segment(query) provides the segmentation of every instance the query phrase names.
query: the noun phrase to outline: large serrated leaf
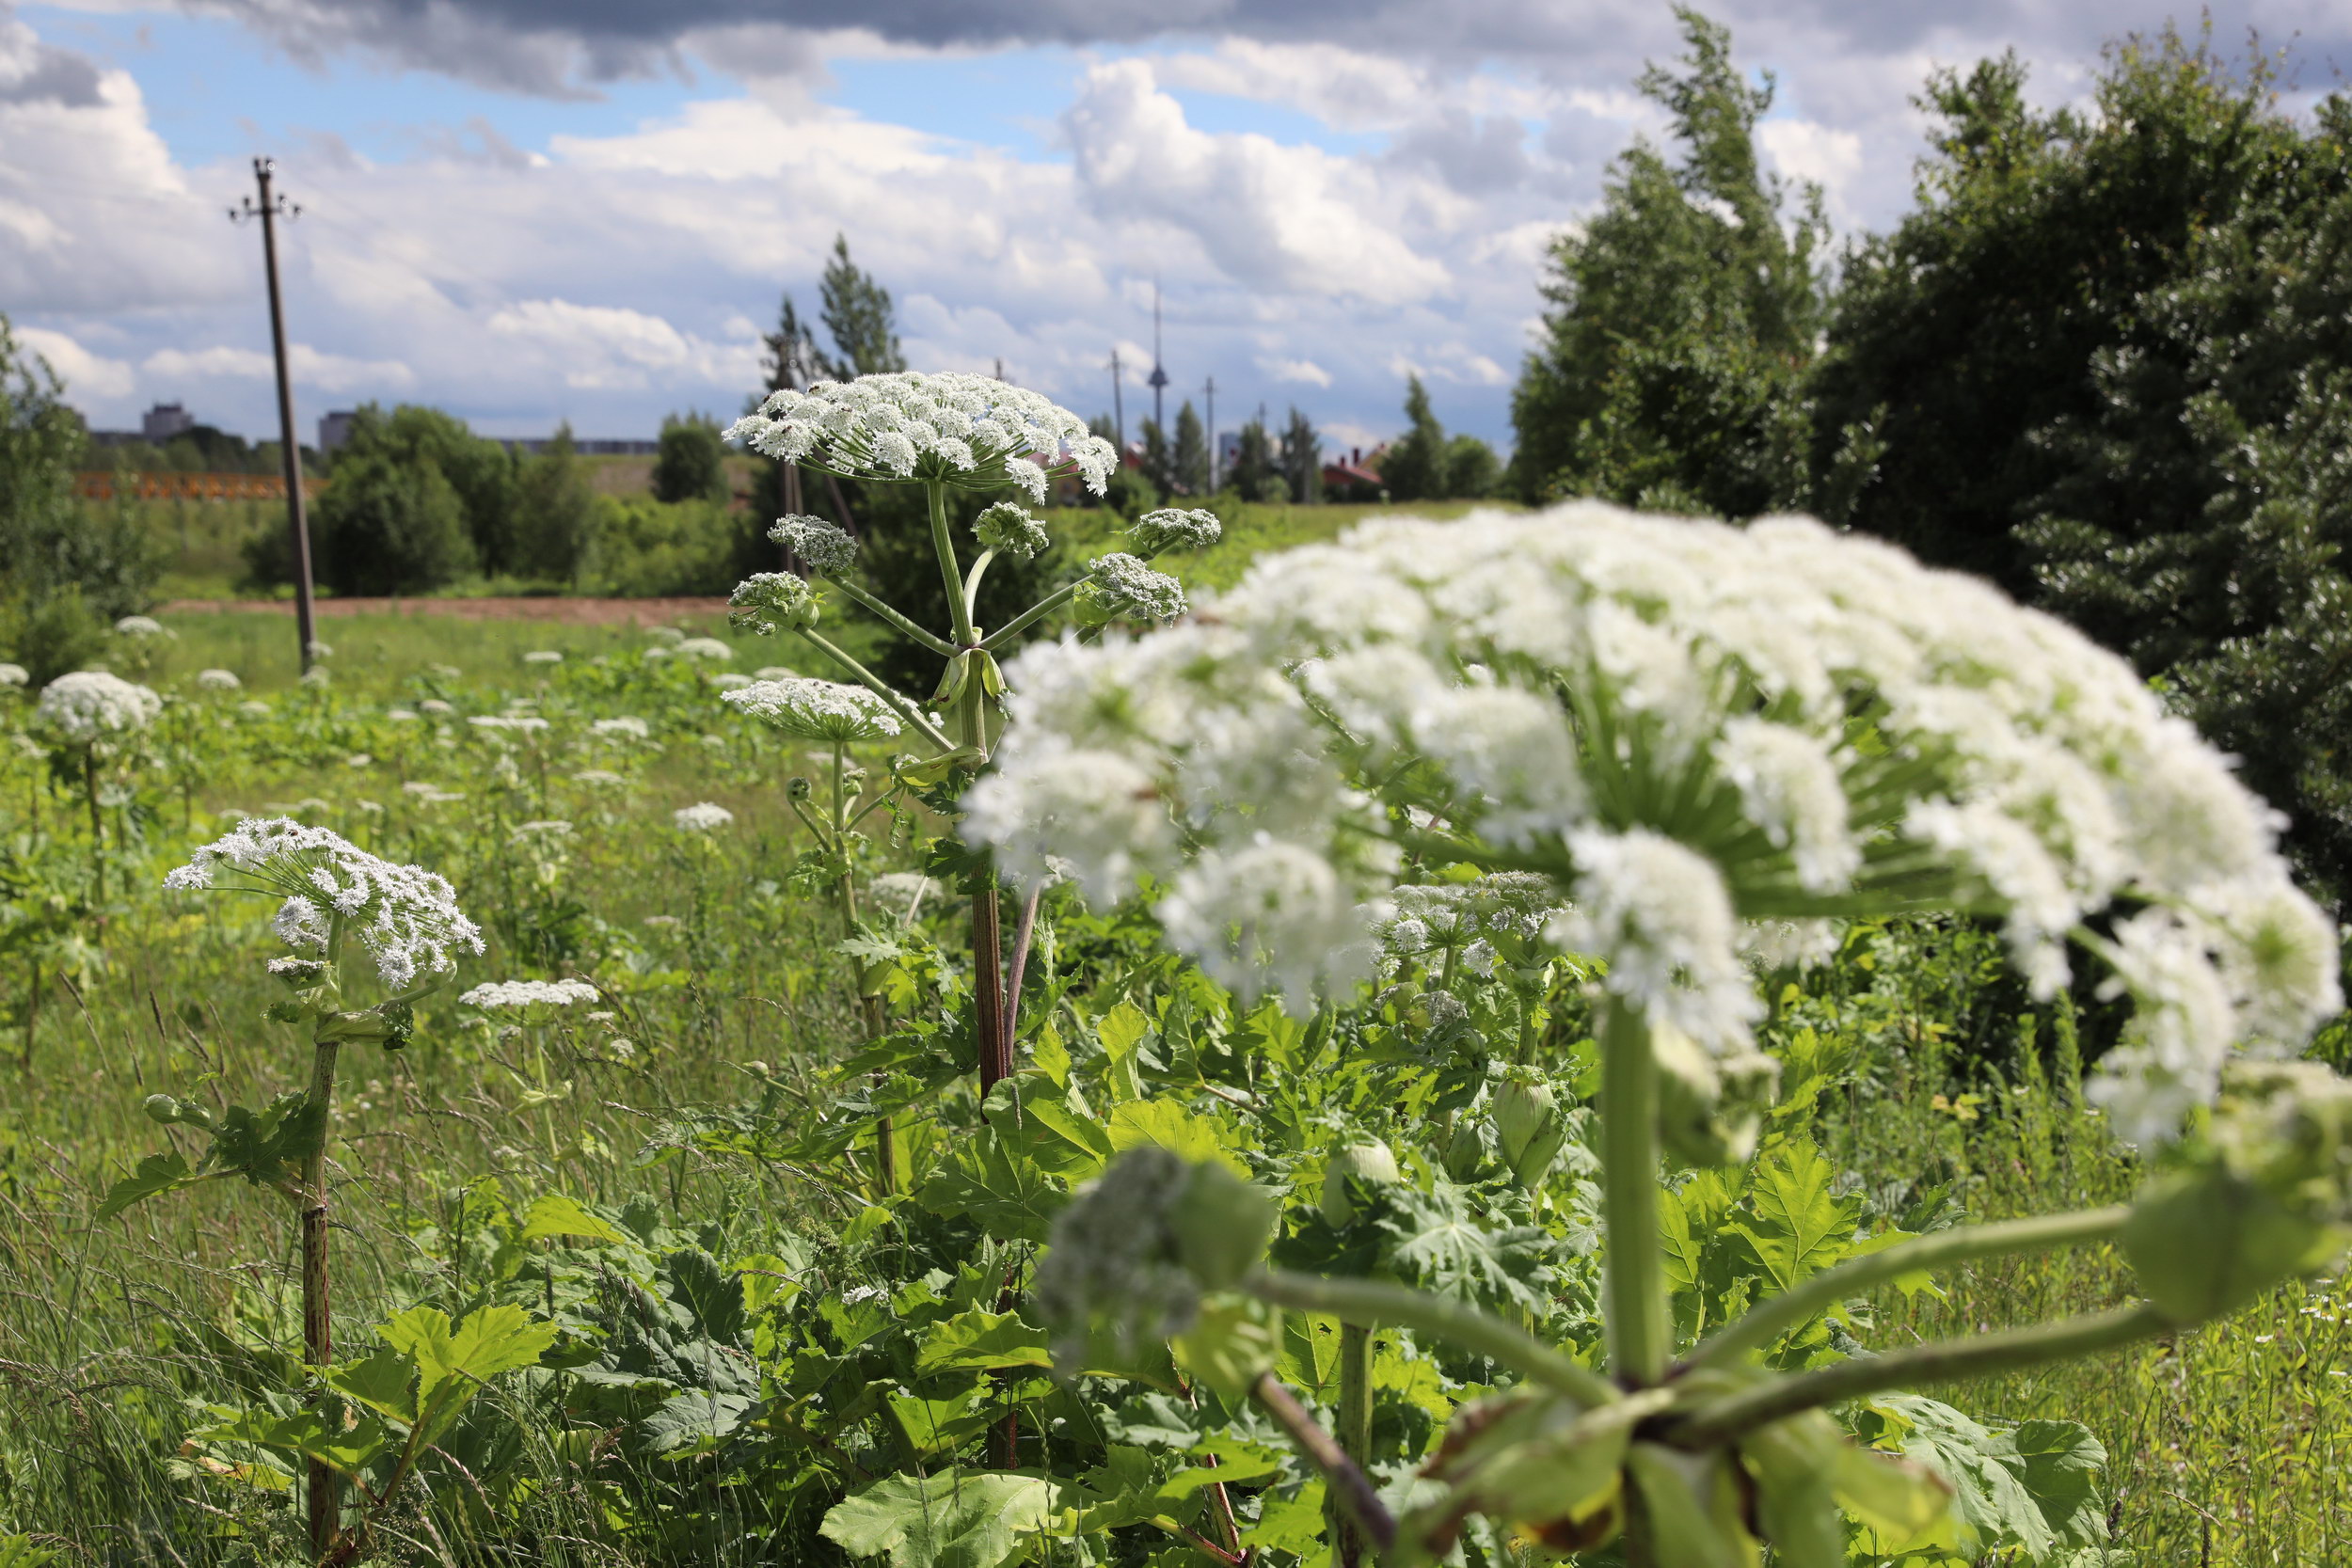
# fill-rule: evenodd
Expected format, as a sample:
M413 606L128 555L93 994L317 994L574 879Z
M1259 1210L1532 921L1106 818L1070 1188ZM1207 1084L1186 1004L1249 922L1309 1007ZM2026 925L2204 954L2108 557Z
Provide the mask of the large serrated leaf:
M855 1558L887 1554L894 1568L997 1568L1022 1548L1021 1535L1040 1529L1056 1507L1060 1488L1042 1478L1007 1473L979 1473L950 1469L926 1477L892 1476L843 1500L827 1513L819 1531Z

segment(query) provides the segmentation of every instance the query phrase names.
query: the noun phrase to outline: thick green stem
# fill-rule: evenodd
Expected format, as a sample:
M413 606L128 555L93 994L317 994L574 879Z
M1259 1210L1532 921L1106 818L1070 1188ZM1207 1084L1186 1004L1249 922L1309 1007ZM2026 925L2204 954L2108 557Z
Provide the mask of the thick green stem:
M945 499L945 485L927 482L924 486L928 499L932 537L954 625L955 643L958 648L976 646L978 641L968 604L965 600Z
M1440 1298L1399 1284L1362 1278L1324 1278L1276 1270L1254 1275L1243 1287L1264 1300L1301 1310L1327 1312L1359 1324L1388 1323L1445 1339L1507 1366L1532 1381L1589 1407L1613 1402L1621 1396L1612 1383L1517 1326L1475 1307Z
M1724 1445L1772 1422L1804 1411L1894 1388L1984 1377L2053 1361L2080 1357L2172 1331L2176 1326L2152 1305L2144 1304L1967 1339L1934 1342L1877 1356L1859 1357L1762 1386L1697 1408L1666 1434L1676 1445L1695 1449Z
M831 851L841 857L844 868L836 885L845 938L857 934L858 908L855 876L849 864L849 833L850 820L845 746L835 742L831 756L831 832L819 835ZM890 1117L882 1116L875 1121L876 1161L880 1192L885 1196L897 1192L895 1130ZM866 991L861 979L857 990L865 1041L869 1045L880 1037L883 1030L882 998ZM877 1071L877 1082L885 1075Z
M977 632L978 586L997 552L993 548L987 548L977 557L963 580L962 594L968 616L972 619Z
M1250 1389L1253 1400L1273 1418L1294 1443L1325 1475L1329 1492L1352 1517L1376 1554L1384 1554L1395 1544L1396 1525L1363 1471L1316 1422L1290 1391L1271 1371L1262 1374Z
M304 1162L301 1176L300 1230L302 1275L304 1359L309 1366L323 1367L332 1363L332 1342L329 1286L329 1200L326 1173L326 1142L331 1117L339 1043L330 1040L316 1045L307 1107L319 1117L318 1135ZM334 1470L313 1459L307 1466L308 1531L314 1560L326 1557L336 1545L341 1512L340 1483Z
M1699 1345L1684 1361L1691 1368L1730 1365L1840 1302L1904 1275L1943 1268L1983 1258L2041 1251L2107 1239L2120 1229L2131 1212L2127 1205L1958 1228L1923 1236L1842 1263L1804 1280L1784 1294L1766 1300Z
M797 634L838 664L887 703L903 721L943 752L954 750L954 743L879 677L847 652L812 628L799 627Z
M1336 1438L1341 1449L1360 1471L1368 1467L1370 1460L1372 1418L1372 1340L1369 1327L1343 1323L1339 1360L1339 1404ZM1362 1568L1366 1544L1351 1514L1334 1499L1330 1511L1335 1568Z
M828 579L847 596L866 609L912 641L942 657L953 656L954 645L926 629L878 597L846 578L834 578Z
M1093 577L1093 572L1089 573L1055 591L991 634L980 646L993 652L1007 643L1035 622L1069 602Z
M1673 1340L1665 1288L1659 1202L1659 1092L1648 1021L1624 999L1610 999L1602 1027L1602 1164L1608 1326L1613 1370L1621 1384L1637 1388L1654 1386L1666 1376Z
M91 836L93 903L103 905L104 894L103 817L99 796L94 748L85 746L83 750L85 789Z

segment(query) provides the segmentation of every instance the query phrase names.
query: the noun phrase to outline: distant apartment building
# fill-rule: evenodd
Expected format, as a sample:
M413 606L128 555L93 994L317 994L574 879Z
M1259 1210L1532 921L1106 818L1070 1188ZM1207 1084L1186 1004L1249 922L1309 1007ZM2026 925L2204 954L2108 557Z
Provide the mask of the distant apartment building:
M141 419L141 438L151 444L160 446L193 428L197 422L181 403L156 403Z
M357 415L357 410L329 411L321 417L318 422L318 450L322 454L333 452L349 439Z

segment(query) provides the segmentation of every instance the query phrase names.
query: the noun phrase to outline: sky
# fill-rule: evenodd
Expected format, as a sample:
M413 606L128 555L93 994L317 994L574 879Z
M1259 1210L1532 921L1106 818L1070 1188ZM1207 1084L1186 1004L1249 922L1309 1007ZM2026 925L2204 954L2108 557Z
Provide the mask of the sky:
M1111 411L1117 350L1129 435L1149 411L1154 289L1162 300L1170 414L1215 381L1217 425L1302 407L1334 443L1369 446L1397 430L1406 376L1422 375L1443 422L1509 446L1509 389L1539 320L1548 245L1597 206L1613 158L1665 121L1630 86L1645 62L1680 52L1673 9L1644 0L885 0L850 7L797 0L193 0L0 4L0 308L96 427L124 429L159 400L248 437L277 433L259 232L228 219L265 155L301 214L279 231L298 420L309 440L322 413L369 401L432 403L491 435L649 437L673 410L733 416L761 384L759 339L788 292L808 316L836 233L892 293L912 367L1002 372L1085 415ZM1887 227L1904 211L1928 124L1912 101L1930 71L2014 49L2041 103L2086 102L2103 44L2174 14L2122 0L1782 0L1717 5L1743 71L1774 74L1778 98L1758 136L1776 172L1820 184L1842 235ZM2217 46L2284 51L2297 99L2332 87L2352 56L2352 9L2326 0L2239 0L2209 8Z

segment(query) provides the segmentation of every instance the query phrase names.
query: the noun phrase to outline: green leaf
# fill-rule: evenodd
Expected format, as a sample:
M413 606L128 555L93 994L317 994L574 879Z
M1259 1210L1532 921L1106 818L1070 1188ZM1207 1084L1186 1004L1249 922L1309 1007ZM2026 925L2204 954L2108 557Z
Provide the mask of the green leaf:
M1279 1309L1253 1297L1217 1297L1201 1305L1191 1326L1172 1342L1177 1364L1231 1402L1239 1406L1262 1374L1277 1367L1282 1348L1282 1315Z
M1113 1108L1108 1122L1108 1137L1114 1150L1122 1151L1145 1143L1164 1148L1191 1163L1216 1161L1237 1176L1247 1179L1249 1170L1228 1145L1224 1125L1168 1100L1131 1100Z
M819 1532L855 1558L888 1554L894 1568L998 1568L1021 1548L1020 1535L1041 1529L1057 1504L1060 1488L1041 1478L1007 1473L967 1472L953 1468L926 1477L892 1476L845 1499L827 1512Z
M103 1223L150 1196L192 1186L207 1178L193 1173L183 1157L175 1152L152 1155L141 1160L134 1174L114 1183L96 1212L95 1219Z
M1319 1477L1307 1481L1294 1497L1284 1499L1266 1493L1258 1522L1242 1533L1244 1546L1257 1548L1260 1553L1285 1552L1312 1561L1325 1544L1327 1491L1325 1482Z
M975 1307L934 1325L917 1351L916 1372L921 1375L960 1369L991 1370L1019 1366L1051 1370L1052 1360L1043 1331L1025 1323L1016 1312L992 1313Z
M502 1305L481 1308L453 1327L446 1314L429 1306L413 1308L386 1323L379 1335L387 1346L415 1362L419 1380L415 1407L423 1442L432 1442L451 1426L463 1407L493 1375L535 1363L560 1332L553 1323L533 1323L518 1306Z
M1859 1196L1833 1196L1834 1170L1812 1144L1793 1139L1776 1149L1754 1170L1747 1197L1749 1219L1731 1227L1746 1241L1781 1293L1850 1255L1860 1211Z
M1109 1058L1108 1081L1115 1100L1131 1101L1141 1098L1143 1092L1137 1069L1136 1058L1142 1042L1152 1032L1151 1020L1138 1008L1129 1002L1121 1002L1097 1022L1097 1037Z
M2055 1548L2055 1533L2023 1481L2025 1465L2010 1435L1994 1433L1956 1409L1921 1396L1887 1395L1870 1401L1871 1409L1893 1414L1909 1426L1900 1439L1904 1455L1937 1474L1950 1489L1952 1515L1961 1546L1972 1558L2008 1547L2018 1547L2038 1560Z
M1556 1248L1552 1238L1538 1227L1490 1224L1473 1207L1469 1190L1441 1181L1427 1194L1402 1182L1381 1183L1375 1218L1388 1243L1384 1259L1404 1282L1443 1296L1494 1309L1509 1307L1542 1313L1549 1304L1538 1283Z
M2092 1546L2107 1541L2106 1513L2096 1483L2108 1460L2104 1447L2085 1425L2067 1421L2031 1420L2021 1423L2011 1435L2025 1486L2060 1545Z
M1019 1158L992 1129L980 1137L959 1144L916 1195L923 1208L945 1217L966 1214L995 1239L1047 1242L1055 1216L1068 1204L1068 1193L1032 1160Z
M387 1346L362 1360L330 1367L323 1375L326 1385L360 1404L408 1426L416 1421L416 1406L410 1390L418 1372L412 1358Z
M41 1568L60 1554L51 1548L36 1546L30 1535L0 1536L0 1568Z
M314 1459L343 1475L353 1477L391 1453L399 1446L379 1421L368 1416L351 1427L330 1431L322 1414L310 1409L283 1417L268 1411L245 1410L225 1421L191 1433L192 1440L245 1442L300 1459Z
M205 1164L211 1169L241 1175L255 1185L285 1185L298 1181L307 1158L317 1149L325 1134L325 1111L301 1091L289 1091L277 1096L258 1113L245 1106L230 1106L223 1113Z
M585 1211L575 1199L552 1193L534 1199L525 1213L525 1224L516 1241L525 1243L548 1238L559 1238L600 1243L628 1244L632 1240L612 1224Z

